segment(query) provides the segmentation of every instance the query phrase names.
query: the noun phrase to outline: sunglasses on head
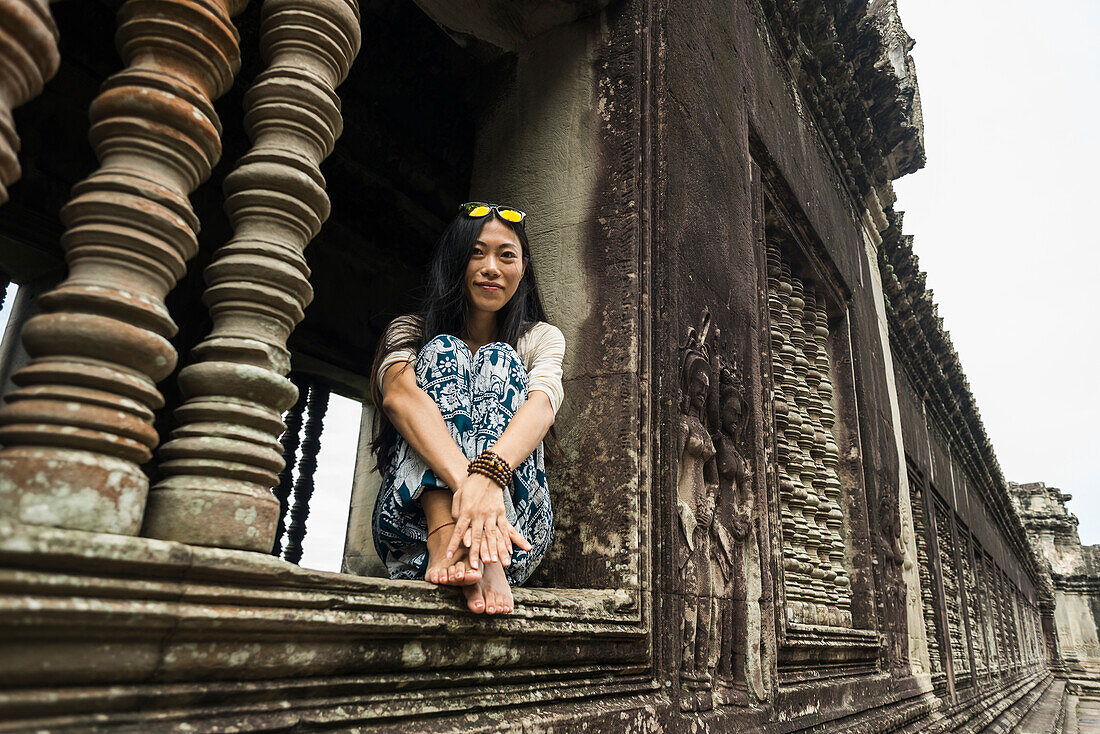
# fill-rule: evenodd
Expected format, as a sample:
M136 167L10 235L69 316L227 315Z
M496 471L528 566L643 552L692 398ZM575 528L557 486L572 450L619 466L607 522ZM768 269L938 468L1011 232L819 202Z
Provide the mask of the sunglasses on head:
M486 216L495 211L500 218L513 223L520 223L525 219L526 213L517 209L500 205L482 202L472 201L461 205L460 210L467 216L471 218L481 218Z

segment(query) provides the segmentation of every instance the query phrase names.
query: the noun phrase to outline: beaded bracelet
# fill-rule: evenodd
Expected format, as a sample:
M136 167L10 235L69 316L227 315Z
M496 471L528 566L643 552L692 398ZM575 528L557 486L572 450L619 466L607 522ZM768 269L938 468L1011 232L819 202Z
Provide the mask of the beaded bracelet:
M481 460L476 460L469 465L468 474L477 473L486 476L502 487L506 487L510 483L511 474L500 469L494 464L489 461Z
M506 461L492 450L487 449L468 465L468 474L478 473L489 478L503 488L509 487L513 474L513 470Z

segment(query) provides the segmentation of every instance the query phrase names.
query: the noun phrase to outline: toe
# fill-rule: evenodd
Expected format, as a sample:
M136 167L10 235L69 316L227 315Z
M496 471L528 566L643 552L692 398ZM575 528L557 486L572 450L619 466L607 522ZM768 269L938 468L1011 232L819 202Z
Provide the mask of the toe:
M468 608L473 612L477 613L481 613L485 611L485 601L483 592L480 585L473 585L471 586L463 587L466 596Z

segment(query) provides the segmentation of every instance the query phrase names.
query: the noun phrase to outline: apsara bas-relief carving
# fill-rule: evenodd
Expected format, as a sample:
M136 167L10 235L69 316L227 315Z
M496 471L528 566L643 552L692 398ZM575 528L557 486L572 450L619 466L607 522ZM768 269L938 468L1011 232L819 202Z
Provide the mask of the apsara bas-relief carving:
M746 706L765 697L760 628L760 553L759 534L753 509L752 471L744 450L749 414L742 371L734 358L724 361L707 342L711 327L710 310L704 309L698 327L690 329L682 353L680 380L681 395L678 440L677 508L680 541L677 559L684 598L681 659L682 707L686 710L711 709L715 703Z

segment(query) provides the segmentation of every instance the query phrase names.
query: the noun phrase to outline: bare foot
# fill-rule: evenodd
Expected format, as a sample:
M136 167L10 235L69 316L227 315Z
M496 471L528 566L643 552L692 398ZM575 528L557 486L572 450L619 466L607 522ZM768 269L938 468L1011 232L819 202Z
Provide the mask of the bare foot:
M425 574L425 580L436 584L456 586L469 586L477 583L483 577L480 569L470 568L467 561L468 555L467 549L462 544L449 561L446 557L446 548L451 535L444 530L429 538L427 542L429 557L428 565Z
M512 612L514 603L512 593L503 568L500 563L482 563L483 575L478 583L463 588L469 609L476 613L498 614Z

